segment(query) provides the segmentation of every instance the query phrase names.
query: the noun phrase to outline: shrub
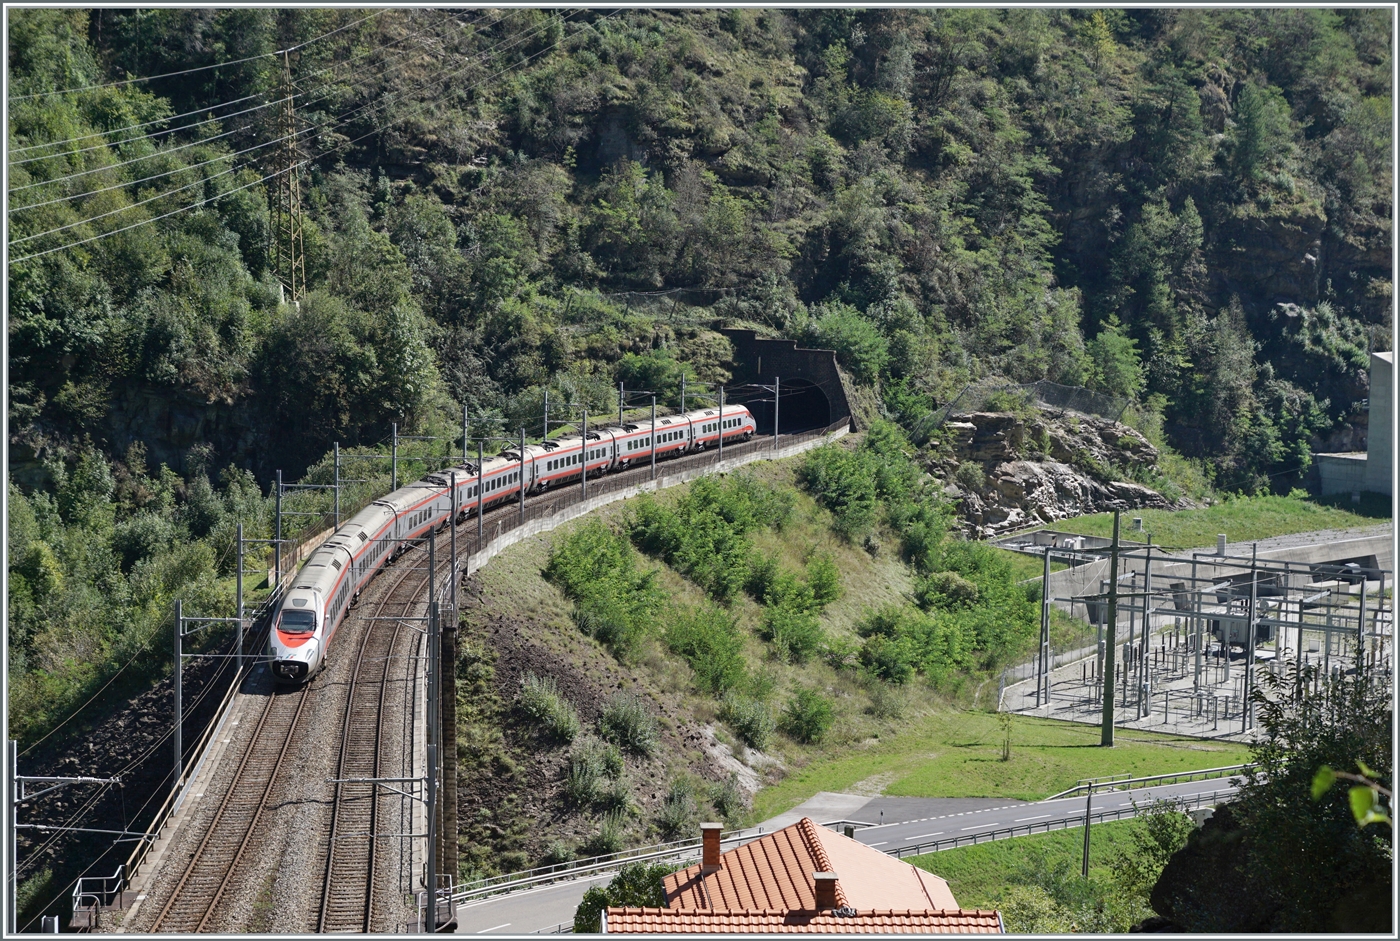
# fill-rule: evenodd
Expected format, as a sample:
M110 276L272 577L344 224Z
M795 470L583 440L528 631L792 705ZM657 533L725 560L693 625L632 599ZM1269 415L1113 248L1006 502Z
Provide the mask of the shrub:
M716 811L723 820L732 824L737 821L747 809L747 803L738 782L737 773L731 773L726 780L712 787L711 792L711 801Z
M604 909L615 906L665 908L666 902L663 879L679 867L664 863L650 864L635 862L624 864L607 886L593 886L587 890L576 912L574 923L574 933L597 933L601 931L601 914Z
M803 687L798 689L788 702L784 710L781 726L783 731L798 742L813 744L821 741L834 720L833 706L828 699L815 690Z
M559 840L553 840L547 844L539 861L541 866L550 866L559 865L571 861L574 857L574 852L563 842Z
M574 805L581 807L591 806L601 796L606 774L603 762L603 749L596 740L586 739L577 744L571 756L564 783L565 794Z
M768 705L760 700L747 698L731 692L722 701L720 717L731 726L739 737L748 747L762 751L766 748L775 726L775 721Z
M860 661L863 667L875 677L898 685L906 683L915 674L914 655L907 645L899 640L877 635L867 639L860 652Z
M626 823L625 814L618 809L606 814L601 818L598 831L580 846L580 853L584 856L604 856L620 852L625 847Z
M821 505L833 513L835 530L849 539L859 536L873 525L878 508L875 459L869 451L850 451L835 445L828 445L811 451L801 466L799 476L803 485Z
M800 608L781 605L765 608L760 632L762 637L773 644L777 656L785 662L805 663L820 647L824 636L816 616Z
M694 786L688 778L681 777L673 780L667 795L655 820L655 824L663 840L672 840L691 835L694 829L698 812L694 794Z
M745 663L743 655L744 638L735 618L712 604L689 611L674 611L664 634L668 648L683 657L695 672L697 686L713 695L718 695L741 684L745 677Z
M843 593L839 570L830 554L822 553L813 557L807 564L807 583L817 604L822 608L839 599Z
M986 477L983 468L975 462L966 462L959 465L954 474L954 481L964 489L979 493L986 487Z
M654 583L655 571L638 571L635 553L625 540L596 520L590 520L553 549L545 571L545 576L557 585L575 602L574 617L581 630L608 646L619 659L627 660L634 656L661 605L661 595Z
M949 610L971 606L978 601L979 591L976 584L955 572L949 571L933 572L919 580L916 589L916 596L921 607L928 609Z
M903 714L906 703L906 696L901 689L879 682L870 684L869 694L871 699L870 712L874 717L881 719L888 719L899 718Z
M556 681L553 677L542 678L528 671L522 678L518 702L523 712L549 736L566 743L572 742L580 730L580 722L576 709L558 692Z
M655 752L659 745L658 722L639 695L629 691L620 691L612 696L604 708L599 722L600 732L605 739L640 755L649 756Z
M598 804L610 812L629 815L633 808L633 803L630 785L623 776L619 775L605 785L602 789L598 799Z

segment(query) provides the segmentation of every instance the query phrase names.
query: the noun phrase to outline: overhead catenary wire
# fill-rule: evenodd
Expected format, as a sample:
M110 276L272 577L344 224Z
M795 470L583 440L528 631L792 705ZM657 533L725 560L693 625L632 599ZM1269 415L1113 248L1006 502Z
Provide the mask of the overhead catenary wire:
M11 102L78 92L104 89L187 75L283 55L287 53L299 50L386 13L391 8L384 8L351 23L345 24L324 34L286 48L239 59L150 76L144 76L104 83L72 87L50 91L10 96Z
M76 150L65 150L10 162L10 166L19 166L38 161L71 156L106 147L119 147L132 142L197 128L209 124L261 110L285 100L279 97L252 108L218 116L211 116L203 120L130 137L117 141L107 141ZM262 92L223 102L207 105L191 111L115 128L95 130L77 137L39 143L10 150L11 155L49 147L57 147L89 138L121 133L196 115L208 113L216 109L263 97L267 94ZM376 48L305 74L301 80L305 81L346 66L420 35L437 24L430 24L404 36L391 40ZM504 22L521 11L515 10L495 23ZM363 83L363 79L350 87ZM53 182L60 178L44 182Z
M11 259L12 264L26 261L109 237L189 210L198 208L216 200L221 199L273 179L286 171L278 171L227 191L207 197L190 204L126 226L78 240ZM351 118L364 111L378 107L387 108L392 102L367 104L348 113L328 128L324 125L313 126L259 146L265 146L313 131L334 130L344 126ZM339 147L348 146L381 131L389 125L381 125L343 143L297 162L293 167L297 169L333 152ZM475 87L484 81L497 77L522 66L556 47L570 37L565 37L516 63L488 76L469 86L465 90ZM470 67L476 62L470 61L460 69L424 83L412 90L419 91L432 85L443 83ZM14 244L62 231L93 220L89 219L82 222L70 224L60 228L29 236L21 240L14 240ZM515 45L545 28L544 24L506 44L506 48ZM225 176L235 171L231 169L203 179L199 182L205 182ZM423 100L412 111L421 110L429 101ZM606 20L616 15L622 10L617 10L602 19ZM503 44L499 43L485 51L488 53L495 50ZM390 124L401 119L407 115L397 115ZM179 189L188 189L197 184L190 184ZM143 202L150 202L163 197L154 197ZM176 190L167 192L161 196L168 195ZM593 24L585 24L593 29Z
M60 202L64 202L116 189L120 189L167 176L196 169L253 152L309 134L325 130L334 130L344 126L354 117L364 111L378 107L387 107L389 103L377 102L370 102L342 115L333 125L328 122L318 125L310 125L291 134L271 139L232 154L222 154L204 161L164 172L131 182L114 184L97 190L93 190L19 207L12 211L36 208ZM238 168L231 168L219 173L203 177L199 180L148 198L139 202L116 208L105 213L12 240L10 244L19 244L67 230L162 199L170 195L190 189L203 183L237 172ZM425 50L410 59L403 59L390 68L386 73L364 78L350 86L354 88L367 82L404 67L428 54ZM125 162L131 163L205 143L236 132L230 131L214 137L173 148L145 157ZM470 61L466 66L442 78L430 80L421 84L413 90L417 91L458 74L471 65ZM117 164L43 182L50 183L85 175L104 169L113 169L126 164ZM515 45L546 27L542 25L522 36L518 36L509 43L505 44L505 48ZM504 41L495 44L477 55L487 55L501 47ZM312 99L311 103L322 100L333 93L328 92L319 98ZM26 189L38 184L30 184L16 189Z

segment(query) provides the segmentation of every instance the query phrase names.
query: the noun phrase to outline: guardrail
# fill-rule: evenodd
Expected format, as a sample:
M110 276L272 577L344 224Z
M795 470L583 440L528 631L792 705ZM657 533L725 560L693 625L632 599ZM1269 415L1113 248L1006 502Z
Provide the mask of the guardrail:
M1222 777L1233 772L1239 772L1253 767L1253 764L1242 764L1215 768L1133 778L1115 775L1104 778L1083 779L1073 787L1043 799L1049 801L1084 794L1091 787L1096 790L1112 788L1116 789L1126 785L1178 783L1184 781Z
M1085 822L1084 814L1040 823L1029 823L1014 827L1002 828L885 850L886 854L900 858L935 852L1042 832L1082 827ZM1186 809L1194 809L1208 803L1213 805L1235 795L1236 790L1216 790L1208 794L1174 800ZM1135 805L1130 808L1095 813L1090 816L1090 823L1100 823L1115 820L1128 819L1138 816L1142 811Z
M641 847L610 854L499 876L487 877L453 894L452 901L457 903L479 899L492 895L608 871L625 863L681 857L698 856L701 846L699 838ZM721 845L739 846L763 836L764 832L760 827L757 832L731 831L729 836L721 836Z

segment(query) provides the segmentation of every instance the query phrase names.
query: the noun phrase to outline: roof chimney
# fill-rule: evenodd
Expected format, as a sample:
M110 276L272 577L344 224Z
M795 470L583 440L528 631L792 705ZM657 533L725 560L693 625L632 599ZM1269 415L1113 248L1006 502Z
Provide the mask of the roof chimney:
M832 872L814 872L813 876L815 888L816 906L817 910L833 909L838 908L836 894L838 879L837 873Z
M702 833L702 873L709 873L717 871L722 867L720 859L721 852L720 847L723 824L715 822L707 822L700 825Z

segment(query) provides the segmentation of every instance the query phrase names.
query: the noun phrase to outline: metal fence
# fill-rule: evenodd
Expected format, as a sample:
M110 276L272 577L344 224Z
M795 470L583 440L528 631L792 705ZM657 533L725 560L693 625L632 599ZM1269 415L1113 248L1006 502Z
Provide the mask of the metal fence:
M1035 405L1062 417L1068 410L1116 422L1120 421L1130 402L1077 386L1066 386L1046 380L1025 384L996 383L983 380L967 384L951 402L931 413L915 425L914 432L916 436L926 435L940 427L953 415L1001 409L1012 403L1028 406Z
M900 858L919 855L1042 832L1077 828L1085 825L1085 816L1072 817L981 832L885 850L886 854ZM1235 789L1219 790L1189 798L1175 800L1177 804L1188 810L1208 805L1213 806L1235 795ZM1092 814L1089 819L1091 823L1101 823L1114 820L1131 819L1144 812L1136 806Z

